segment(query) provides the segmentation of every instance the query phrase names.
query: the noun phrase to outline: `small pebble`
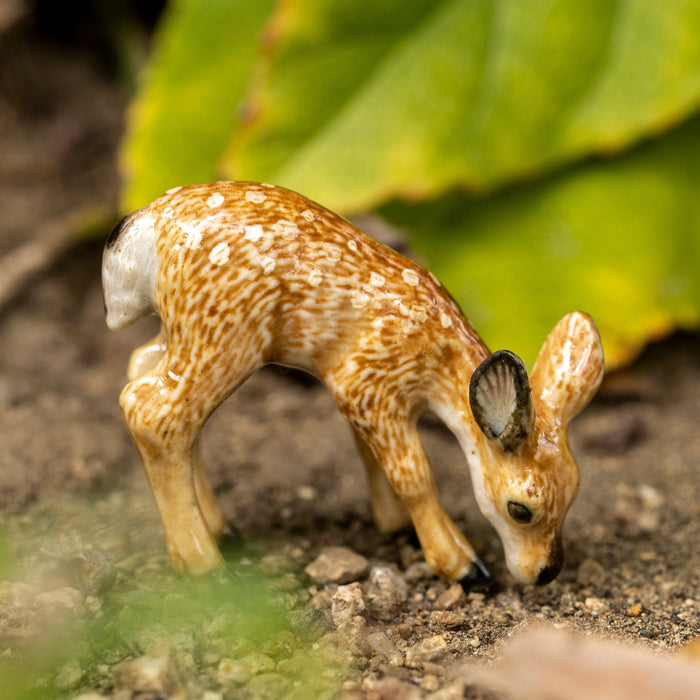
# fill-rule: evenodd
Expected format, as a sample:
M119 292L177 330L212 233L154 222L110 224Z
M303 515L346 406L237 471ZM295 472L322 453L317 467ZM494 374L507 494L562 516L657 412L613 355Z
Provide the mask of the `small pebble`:
M369 577L366 596L372 613L377 619L384 621L390 621L396 617L406 601L408 596L408 587L405 581L393 567L374 567L371 571Z
M369 565L367 559L347 547L324 547L315 560L304 569L307 575L317 583L322 584L334 583L343 584L350 583L357 580L365 575Z
M435 601L435 607L444 610L450 610L466 603L467 599L463 587L456 582L440 595Z
M423 666L427 663L435 663L444 661L449 655L447 643L441 635L434 635L423 640L412 646L406 651L405 662L406 666L412 668L419 668Z
M317 497L317 493L316 489L311 486L306 485L300 486L297 490L297 496L302 500L309 501L314 501Z
M357 615L339 624L337 629L345 643L352 652L359 656L372 657L372 650L367 638L367 623L366 619L359 615Z
M34 603L35 606L43 609L50 613L65 610L79 613L83 611L84 607L83 603L84 599L83 594L77 589L70 587L65 587L57 590L47 591L36 596Z
M431 624L439 625L447 629L454 629L463 628L465 621L465 617L463 613L454 611L444 610L433 610L430 614L429 621L430 619Z
M332 597L331 610L331 616L334 624L338 626L354 617L363 613L366 609L366 604L363 595L362 586L358 583L351 583L351 584L339 586Z
M367 630L367 622L365 618L360 615L356 615L341 623L338 627L338 631L345 639L355 639L366 636Z
M439 689L440 685L440 681L436 675L431 673L424 674L424 676L420 684L421 688L429 692L433 692Z
M10 607L22 607L31 606L39 592L39 589L32 585L22 582L1 581L0 584L0 604L3 608Z
M60 689L67 690L77 685L82 679L85 673L79 662L76 660L68 662L61 667L56 674L55 679L55 683Z
M483 607L485 602L485 594L478 592L470 592L467 596L467 600L469 604L472 609L477 610ZM518 606L520 605L520 601L518 599Z
M373 700L419 700L424 695L419 688L408 682L392 676L387 676L380 678L368 676L363 679L361 686L365 698Z
M466 689L464 679L451 683L426 696L426 700L462 700L465 698L467 690Z
M405 581L410 584L415 584L435 577L435 575L425 561L419 561L411 564L405 571L404 576Z
M367 635L366 640L373 654L386 660L391 666L401 666L403 663L403 656L396 648L383 630Z
M280 674L276 673L265 673L265 674L254 677L247 686L249 697L260 698L267 698L271 699L284 697L287 693L291 684L289 680Z
M175 667L169 656L152 657L142 656L127 662L121 666L115 690L126 689L132 693L131 697L164 697L184 700L186 694Z
M594 615L597 615L603 612L607 611L608 607L607 603L603 599L594 597L587 597L584 602L584 607Z
M641 614L643 609L641 603L637 603L626 608L625 614L629 617L639 617Z
M216 680L218 684L225 687L232 683L237 685L247 683L253 675L249 667L240 660L236 659L225 658L220 661L216 671Z

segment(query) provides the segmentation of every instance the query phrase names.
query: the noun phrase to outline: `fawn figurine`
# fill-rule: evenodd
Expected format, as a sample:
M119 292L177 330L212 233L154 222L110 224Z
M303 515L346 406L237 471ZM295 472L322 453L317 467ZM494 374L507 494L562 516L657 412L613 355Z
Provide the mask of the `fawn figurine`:
M470 545L441 506L415 424L420 414L429 409L457 436L469 464L479 508L500 534L510 572L520 582L548 583L560 572L562 561L562 522L579 486L579 472L567 442L567 423L590 402L603 377L604 365L599 336L591 317L577 311L564 317L548 335L529 379L521 359L506 350L491 354L453 300L431 273L372 239L336 215L296 193L269 184L222 182L175 188L124 219L112 230L103 255L103 280L107 325L116 330L154 312L163 321L158 337L133 352L119 405L146 471L164 528L169 553L175 569L198 576L223 565L215 539L228 531L197 450L199 431L217 406L263 364L274 363L303 369L323 381L351 426L368 473L373 518L381 531L396 531L412 522L429 565L435 572L466 585L487 581L489 574Z

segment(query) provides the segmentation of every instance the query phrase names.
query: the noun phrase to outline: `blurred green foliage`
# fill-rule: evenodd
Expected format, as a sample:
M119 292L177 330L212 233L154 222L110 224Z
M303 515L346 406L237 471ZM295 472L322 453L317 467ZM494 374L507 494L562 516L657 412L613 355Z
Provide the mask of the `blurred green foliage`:
M274 673L284 688L284 698L336 698L343 682L354 674L354 658L324 633L331 629L322 612L308 607L309 594L297 562L272 542L250 538L245 546L227 550L227 571L196 580L177 576L168 559L151 495L143 484L85 497L68 494L30 506L20 514L0 517L0 697L15 700L76 697L82 692L123 693L154 697L160 685L173 685L172 697L199 697L197 689L217 688L227 697L258 696L251 688L266 674ZM148 658L167 662L148 691L150 673L129 671L130 662L144 663Z
M0 686L3 698L26 700L75 696L81 691L111 693L123 683L130 692L146 692L129 679L126 664L142 657L170 659L176 668L184 663L185 671L180 680L185 688L190 677L196 683L216 683L218 666L234 663L228 682L225 667L220 682L232 692L248 698L247 683L260 672L261 659L284 676L285 698L336 697L343 681L352 673L352 658L324 641L317 641L321 633L313 627L313 618L289 611L297 589L279 591L279 574L274 577L254 565L231 562L234 573L217 579L186 580L163 568L121 577L104 598L98 615L63 615L41 621L41 633L22 639L1 639L4 653L0 659ZM40 615L33 608L26 615Z
M190 671L195 677L215 673L216 669L206 668L207 656L235 659L244 667L249 659L251 667L262 655L271 664L289 655L288 645L293 642L298 663L286 663L286 681L292 697L334 696L349 672L349 660L313 641L303 642L290 631L289 614L282 602L278 602L270 581L257 570L224 580L190 581L156 573L138 579L138 586L123 583L109 594L101 615L92 621L69 619L59 627L48 627L40 638L12 650L12 655L0 662L0 682L4 697L16 700L72 696L79 690L112 692L119 682L120 666L140 656L178 658L178 654L192 657ZM247 678L230 683L244 697Z
M531 362L547 331L564 312L577 308L591 312L600 325L609 365L629 360L643 343L678 326L696 327L700 310L698 196L699 122L693 119L700 102L700 0L653 0L617 4L604 0L302 0L171 0L133 107L123 153L125 210L139 207L172 185L219 178L263 180L295 189L345 215L373 209L409 231L425 262L447 285L491 347L510 347Z

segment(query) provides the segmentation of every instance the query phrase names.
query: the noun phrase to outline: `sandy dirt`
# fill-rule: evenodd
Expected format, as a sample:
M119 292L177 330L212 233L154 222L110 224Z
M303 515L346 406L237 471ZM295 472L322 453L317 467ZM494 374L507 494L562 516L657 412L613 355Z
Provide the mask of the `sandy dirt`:
M348 429L321 385L284 370L267 368L251 379L212 417L204 437L205 458L225 512L246 538L265 539L295 562L297 584L306 591L304 606L320 612L339 645L348 649L353 661L342 691L349 697L404 697L410 688L419 697L481 697L479 689L452 680L448 668L464 659L493 659L503 641L519 630L541 623L630 642L660 653L671 653L700 636L700 430L700 340L697 335L678 335L649 347L631 367L608 377L598 397L571 428L571 441L582 471L582 489L567 521L567 565L555 583L539 588L516 585L505 569L499 540L476 508L463 455L451 435L433 419L424 421L421 428L446 509L468 536L496 578L494 590L464 595L427 571L410 533L395 537L378 535L371 521L364 474ZM110 530L136 523L148 543L143 549L164 568L162 536L136 454L124 430L117 401L130 351L156 332L153 318L115 335L104 326L99 269L102 243L97 240L75 245L11 302L0 316L0 505L7 530L19 533L34 513L65 513L57 503L98 503L81 535L82 546L99 548L109 560ZM43 234L48 224L77 211L114 202L118 189L115 152L121 129L125 97L94 67L89 55L55 45L15 29L0 42L0 256ZM354 573L344 587L311 580L302 570L327 546L343 546L366 558L368 567ZM0 654L16 642L6 626L18 601L0 595ZM197 687L220 697L246 697L244 690L228 691L208 676ZM32 535L37 551L58 534L45 529ZM95 527L95 513L103 513L103 526ZM108 595L108 583L91 595ZM65 682L64 691L86 686Z

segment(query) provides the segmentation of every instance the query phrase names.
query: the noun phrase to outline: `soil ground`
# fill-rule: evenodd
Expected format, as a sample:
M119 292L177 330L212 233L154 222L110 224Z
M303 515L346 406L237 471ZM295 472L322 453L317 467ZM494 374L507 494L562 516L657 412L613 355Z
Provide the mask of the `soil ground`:
M448 667L463 658L491 659L514 631L541 623L632 642L664 654L700 637L700 496L698 492L700 449L700 338L681 334L649 347L632 366L608 377L597 399L574 423L569 434L582 471L582 489L567 521L567 566L555 582L540 588L517 585L505 570L499 540L475 507L464 458L454 439L437 422L426 420L421 429L446 509L468 536L496 578L493 591L463 596L421 567L422 556L409 535L382 536L371 522L364 474L348 430L323 387L284 370L266 368L242 387L211 419L204 437L205 459L224 510L246 538L266 541L296 563L298 584L306 591L307 609L319 609L327 618L337 644L348 648L354 660L343 689L347 696L404 697L410 687L419 696L449 692L449 697L482 697L474 687L450 685ZM156 567L166 567L162 537L137 456L124 430L117 401L130 351L156 333L153 319L114 335L104 325L99 272L102 243L94 240L75 245L8 305L0 318L0 505L12 548L34 564L65 546L62 528L71 533L73 549L99 551L109 560L112 539L131 528ZM1 36L2 69L0 85L0 256L41 235L49 225L74 212L115 202L118 187L115 152L122 126L124 95L100 74L87 54L57 46L22 30ZM399 597L389 617L372 605L372 582L364 572L355 576L365 608L340 623L330 603L338 588L312 582L299 570L330 545L347 547L366 558L370 566L398 574L391 585ZM15 589L5 582L0 597L0 653L14 649L18 635L36 636L37 598L24 607L33 611L33 625L23 625ZM244 684L229 692L211 679L186 692L192 696L247 697ZM63 691L87 687L66 680ZM110 588L106 584L89 594L100 597ZM104 678L99 692L110 693Z

